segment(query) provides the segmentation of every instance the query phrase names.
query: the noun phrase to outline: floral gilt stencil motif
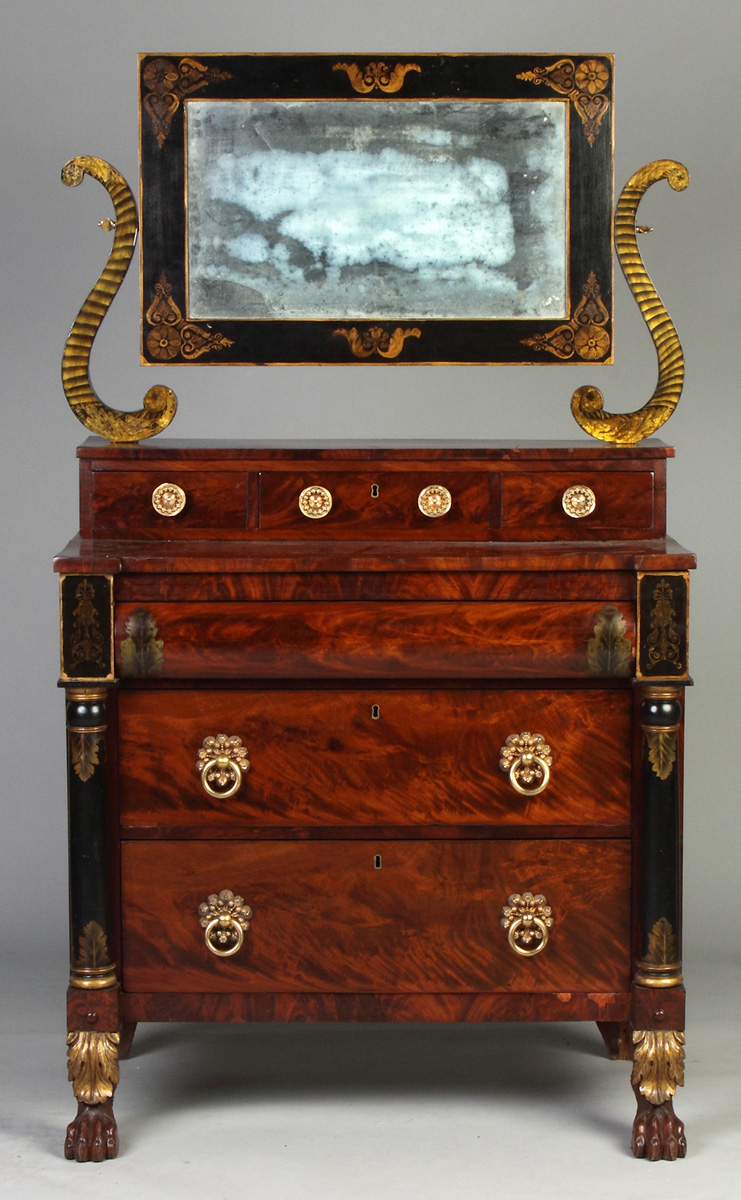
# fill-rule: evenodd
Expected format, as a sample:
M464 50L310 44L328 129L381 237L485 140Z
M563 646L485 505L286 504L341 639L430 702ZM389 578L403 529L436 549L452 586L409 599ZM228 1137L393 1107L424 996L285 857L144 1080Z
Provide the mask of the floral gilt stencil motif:
M580 116L589 145L593 146L600 131L600 127L610 105L609 98L605 93L610 83L610 73L606 64L601 60L589 58L576 65L572 59L564 58L547 67L537 67L530 71L521 73L518 78L532 82L537 85L544 84L560 94L569 98Z
M142 81L146 90L142 105L151 119L158 147L162 148L171 128L173 118L184 98L205 87L208 83L227 80L230 76L229 72L206 66L194 58L184 57L177 62L164 58L156 59L147 64L143 72Z
M595 362L605 357L611 349L611 338L608 330L610 315L601 298L599 286L595 274L591 271L583 290L583 295L570 321L547 332L539 333L534 338L523 339L523 344L551 353L563 361L576 356L584 361Z

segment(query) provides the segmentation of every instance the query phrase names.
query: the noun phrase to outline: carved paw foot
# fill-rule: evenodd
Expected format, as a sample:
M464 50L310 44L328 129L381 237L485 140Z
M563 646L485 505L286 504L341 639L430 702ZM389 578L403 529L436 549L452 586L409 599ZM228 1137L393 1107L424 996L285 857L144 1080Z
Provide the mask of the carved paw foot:
M650 1161L666 1160L671 1161L685 1157L687 1148L683 1123L674 1112L671 1098L659 1105L655 1106L639 1093L637 1113L633 1125L632 1149L635 1156L639 1158L644 1157Z
M89 1105L79 1102L77 1117L68 1125L64 1150L65 1158L79 1162L101 1162L117 1156L119 1147L116 1123L112 1108L112 1102L109 1100L97 1105Z

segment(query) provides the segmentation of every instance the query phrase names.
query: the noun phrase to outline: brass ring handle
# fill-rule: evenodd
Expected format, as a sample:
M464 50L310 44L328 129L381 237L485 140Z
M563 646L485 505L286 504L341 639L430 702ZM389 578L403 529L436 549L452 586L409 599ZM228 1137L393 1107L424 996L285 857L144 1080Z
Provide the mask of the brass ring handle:
M516 792L527 797L536 796L545 790L550 780L550 769L553 760L550 747L541 734L522 733L509 735L500 750L500 769L508 773L511 785Z
M220 734L204 738L196 764L196 769L200 774L203 788L208 795L216 799L225 799L235 794L241 786L244 774L250 767L247 750L239 737Z
M158 514L164 517L173 517L182 512L186 504L186 492L178 485L167 482L157 485L152 494L152 506Z
M508 934L508 941L513 950L521 956L532 957L541 952L547 944L549 931L545 922L537 917L519 917L510 926ZM517 940L518 936L524 937L533 932L533 926L537 940L536 945L531 948L519 944Z
M528 892L511 895L502 910L501 924L508 934L508 941L514 952L523 957L532 957L542 952L549 940L549 932L554 923L552 909L547 903L545 896Z
M245 903L243 898L226 889L218 893L211 894L206 901L200 904L198 910L201 927L205 930L204 936L206 946L210 952L219 957L229 957L237 953L241 948L252 917L252 909Z
M205 941L209 950L218 957L228 957L234 955L240 950L244 940L244 932L238 921L226 915L213 918L207 925L205 932ZM225 949L218 948L211 940L211 934L216 928L226 938L229 931L232 939L231 944Z

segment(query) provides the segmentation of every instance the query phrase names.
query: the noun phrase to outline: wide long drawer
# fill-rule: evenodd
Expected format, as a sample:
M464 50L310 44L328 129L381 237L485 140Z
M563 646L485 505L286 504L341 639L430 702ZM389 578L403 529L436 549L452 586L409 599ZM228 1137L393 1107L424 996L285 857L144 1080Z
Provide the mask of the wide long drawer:
M126 991L159 992L494 992L501 991L618 992L630 987L630 844L623 841L386 841L370 842L127 842L122 845L123 936L123 986ZM250 911L247 932L227 910L220 914L219 895L227 890L243 899ZM501 925L505 907L509 909L509 930ZM241 930L243 944L234 954L221 956L238 945Z
M608 825L630 822L631 693L627 690L417 689L304 689L284 690L134 690L122 692L119 703L119 749L122 821L125 826L308 825L431 825L435 824ZM542 736L531 761L532 745L511 742L505 769L499 766L505 741L525 733Z
M115 618L117 672L125 678L311 679L316 678L545 678L631 675L634 663L635 617L632 603L617 607L593 601L545 602L295 602L255 603L243 602L118 604Z

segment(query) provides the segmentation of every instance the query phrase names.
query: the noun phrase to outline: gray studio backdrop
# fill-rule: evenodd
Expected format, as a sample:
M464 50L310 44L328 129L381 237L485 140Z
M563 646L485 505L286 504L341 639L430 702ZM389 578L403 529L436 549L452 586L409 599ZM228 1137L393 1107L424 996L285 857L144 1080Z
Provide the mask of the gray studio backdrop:
M739 658L739 424L738 99L737 66L741 28L738 0L516 0L375 0L270 0L125 0L4 0L0 16L3 51L2 190L1 446L2 450L2 738L1 936L6 947L60 957L59 1006L63 1003L66 932L66 878L63 704L58 692L57 593L50 560L77 528L75 445L86 435L66 405L58 374L65 335L107 257L110 237L95 226L111 209L104 191L90 178L73 191L59 184L60 167L76 153L109 159L135 187L137 174L136 52L257 51L313 52L613 52L616 57L616 181L620 184L649 160L674 156L691 169L691 187L678 195L662 182L645 198L639 219L656 230L641 243L650 270L683 338L688 367L685 396L662 436L678 449L670 470L669 527L674 536L701 556L692 594L692 670L696 683L687 705L686 960L739 953L732 914L739 866L738 770ZM613 367L507 368L142 368L138 361L138 287L134 268L106 321L93 352L92 375L100 395L118 408L137 408L151 383L170 383L180 398L173 436L263 438L413 437L584 438L569 414L573 388L594 381L613 410L637 408L653 391L657 370L651 342L621 278L617 281L617 359Z

